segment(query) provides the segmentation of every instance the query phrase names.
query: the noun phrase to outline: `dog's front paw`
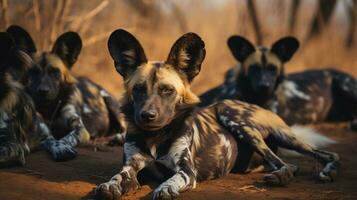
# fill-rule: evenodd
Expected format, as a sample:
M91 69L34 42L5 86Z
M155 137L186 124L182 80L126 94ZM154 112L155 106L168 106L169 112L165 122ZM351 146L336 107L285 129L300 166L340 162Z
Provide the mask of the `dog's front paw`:
M331 182L335 180L337 176L338 166L339 168L339 163L338 161L335 161L328 163L324 168L318 175L318 180L325 183L326 182Z
M293 179L295 170L292 168L287 166L283 166L278 170L274 171L271 173L264 176L264 180L268 185L273 186L284 186L286 185Z
M154 191L153 196L153 200L169 200L173 199L179 195L179 191L178 191L174 188L170 186L160 186Z
M57 141L53 146L52 145L50 152L52 156L55 161L65 161L70 160L76 157L77 153L75 149L71 146L62 142Z
M112 181L108 181L110 182L100 184L96 189L95 192L95 198L98 200L112 200L119 199L122 195L122 189L120 185L116 182Z

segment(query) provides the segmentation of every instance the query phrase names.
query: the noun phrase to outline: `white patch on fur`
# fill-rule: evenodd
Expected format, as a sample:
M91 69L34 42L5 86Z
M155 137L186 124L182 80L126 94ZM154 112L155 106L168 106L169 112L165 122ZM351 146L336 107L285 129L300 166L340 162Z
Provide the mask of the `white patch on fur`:
M146 158L140 153L140 149L139 148L135 146L135 142L128 142L124 143L124 152L127 159L127 162L130 162L131 160L135 160L136 164L138 164L138 168L141 169L145 166L145 162ZM127 164L129 163L124 163Z
M100 96L105 97L110 97L110 95L107 91L103 90L100 90Z
M230 159L232 157L232 153L231 149L232 150L230 141L225 137L226 136L222 134L218 134L218 135L220 139L220 144L222 147L223 145L226 150L227 148L227 157Z
M9 118L7 113L3 112L0 112L0 128L6 128L7 126L7 122L6 122Z
M268 105L269 111L270 109L273 113L277 113L278 111L278 104L279 106L278 101L274 100L268 103Z
M234 88L230 90L228 94L229 95L231 96L232 95L236 93L236 89Z
M79 117L76 111L75 106L71 104L67 104L67 105L63 107L62 112L63 117L66 119L68 119L72 117Z
M152 156L156 159L157 155L157 149L155 145L152 145L150 149L150 152Z
M83 107L83 112L87 114L90 113L92 113L92 109L90 109L90 107L86 104L84 104Z
M186 189L187 185L185 182L185 181L181 176L181 174L177 173L166 181L158 186L155 190L154 193L154 198L160 192L170 195L169 189L170 187L171 192L178 194ZM187 174L183 172L182 171L182 175L184 175L187 180L190 180Z
M46 135L50 134L50 130L46 124L42 122L38 125L41 127L39 127L42 133L45 133Z
M196 148L199 149L201 145L200 144L200 138L198 128L196 124L197 123L193 123L192 128L193 126L193 142Z
M311 146L316 149L319 148L325 147L337 143L336 141L325 136L319 133L315 130L311 128L306 127L297 125L295 125L291 127L292 131L299 140ZM279 149L279 153L286 156L297 156L302 154L297 153L297 152L285 149Z
M169 154L173 155L174 163L176 163L180 158L184 150L189 148L190 144L190 139L186 136L185 136L176 140L172 145L170 149Z
M290 98L297 97L306 100L310 100L311 98L310 96L298 90L298 86L292 81L284 81L281 85L282 88L286 97Z

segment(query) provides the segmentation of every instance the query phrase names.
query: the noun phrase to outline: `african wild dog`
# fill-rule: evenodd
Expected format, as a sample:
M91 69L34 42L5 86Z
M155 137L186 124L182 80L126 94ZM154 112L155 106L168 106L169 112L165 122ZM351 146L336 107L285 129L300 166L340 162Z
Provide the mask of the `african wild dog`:
M156 188L153 194L153 199L170 199L189 189L195 188L196 182L220 177L230 172L245 172L253 152L259 153L274 171L264 177L267 183L275 185L283 185L290 181L297 168L284 162L268 147L267 143L272 146L289 148L317 159L324 167L318 177L323 181L333 181L338 161L337 154L317 150L296 138L292 130L276 115L257 106L233 100L225 100L204 108L196 107L200 100L190 89L190 83L199 72L205 56L205 45L199 36L193 33L188 33L179 38L172 47L166 62L152 62L147 60L143 48L134 36L124 30L119 29L112 33L108 42L109 51L115 63L116 70L124 77L126 92L124 96L123 109L128 122L128 129L124 146L124 165L121 172L112 177L109 182L103 183L96 188L96 197L102 199L115 199L126 193L139 187L138 178L138 173L154 164L163 168L162 172L167 172L167 179Z
M76 61L82 47L82 42L80 36L74 32L67 32L61 35L55 42L51 51L38 53L35 45L30 35L25 30L18 26L10 26L7 30L14 38L18 46L29 53L34 60L33 64L28 71L25 81L26 89L33 99L37 109L41 114L53 133L58 138L65 136L66 142L74 146L80 143L86 143L92 138L100 136L107 136L115 131L124 132L125 126L118 101L102 87L83 77L75 77L71 74L70 70ZM121 139L125 138L122 135Z
M284 64L289 61L300 45L298 41L295 37L286 37L279 40L272 45L271 49L264 47L255 47L246 39L240 36L231 36L228 41L228 45L233 55L240 63L238 66L228 71L223 84L201 95L202 106L208 105L218 100L227 99L236 99L259 105L276 113L281 117L289 124L295 123L300 124L312 123L326 121L353 120L351 126L352 130L357 128L357 82L355 78L343 72L333 69L311 70L285 75L284 70Z
M34 150L42 148L46 149L52 156L55 160L60 161L67 160L73 158L76 154L75 150L70 146L62 142L55 140L41 117L36 111L32 100L24 90L22 85L19 81L23 73L32 63L32 59L24 52L16 48L14 40L8 33L0 32L0 166L18 164L25 164L25 156Z

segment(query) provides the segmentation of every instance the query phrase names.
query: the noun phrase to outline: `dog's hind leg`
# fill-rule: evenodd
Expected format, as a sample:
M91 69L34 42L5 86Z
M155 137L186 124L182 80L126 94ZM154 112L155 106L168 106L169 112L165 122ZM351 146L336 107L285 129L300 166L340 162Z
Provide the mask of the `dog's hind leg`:
M324 167L318 175L319 180L323 182L329 182L334 180L337 173L337 169L339 165L339 158L338 154L330 152L318 150L303 142L297 138L290 128L283 130L277 130L272 133L272 135L276 140L279 146L288 149L296 151L302 154L307 155L315 159L321 163Z
M251 146L255 152L257 152L264 160L274 171L264 176L264 180L270 185L275 186L281 186L285 185L294 177L294 173L297 171L297 167L286 163L277 156L268 146L264 141L263 134L257 129L253 127L246 125L240 125L233 121L229 117L221 115L220 120L221 124L225 127L234 135L238 138L239 142L243 142ZM240 159L239 157L236 159Z

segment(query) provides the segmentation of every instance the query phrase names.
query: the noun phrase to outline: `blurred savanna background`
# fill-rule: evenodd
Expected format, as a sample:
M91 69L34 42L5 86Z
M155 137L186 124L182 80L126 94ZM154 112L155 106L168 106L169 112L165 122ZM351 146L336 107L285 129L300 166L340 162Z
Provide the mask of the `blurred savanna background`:
M165 60L172 45L176 39L186 32L196 32L202 37L206 44L207 54L201 73L193 84L194 91L201 93L214 86L220 84L227 69L234 66L236 62L228 49L226 42L229 36L236 34L244 36L256 44L269 46L275 41L284 36L291 35L298 37L301 43L301 47L296 55L286 66L288 73L310 68L334 67L357 75L357 60L356 39L357 0L351 0L184 0L18 0L0 0L1 11L0 16L0 30L4 32L9 25L16 24L21 26L28 30L36 42L38 50L50 50L57 37L65 31L76 31L81 35L84 46L79 58L73 69L75 74L88 76L105 87L118 97L122 90L122 79L114 70L113 64L107 49L107 40L111 32L119 28L123 28L134 34L143 45L149 60Z

